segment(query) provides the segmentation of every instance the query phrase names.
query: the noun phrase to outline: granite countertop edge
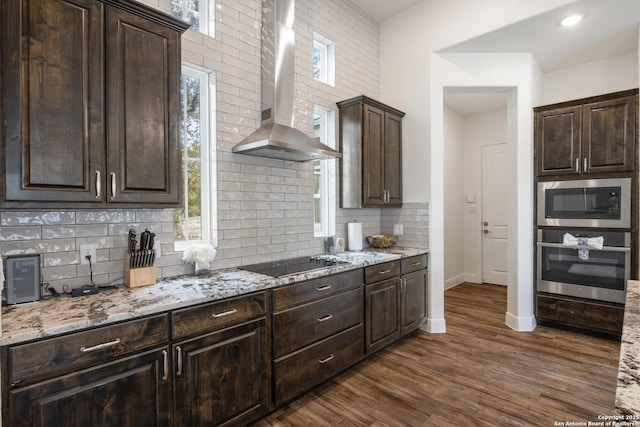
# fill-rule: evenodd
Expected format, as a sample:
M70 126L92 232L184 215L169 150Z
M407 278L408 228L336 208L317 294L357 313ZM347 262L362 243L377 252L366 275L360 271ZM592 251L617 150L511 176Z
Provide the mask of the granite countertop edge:
M622 335L621 342L615 406L618 414L640 417L640 281L632 280L628 282ZM638 423L639 418L631 418L630 420Z
M154 285L135 288L128 288L123 285L112 289L101 290L99 294L81 297L72 297L65 295L58 297L47 297L37 302L2 307L2 335L0 339L0 346L15 344L134 319L200 304L248 294L294 283L309 280L380 263L428 253L428 249L398 247L388 250L372 249L361 252L346 252L335 256L346 263L337 266L279 278L275 278L234 268L215 270L206 275L187 275L160 280Z

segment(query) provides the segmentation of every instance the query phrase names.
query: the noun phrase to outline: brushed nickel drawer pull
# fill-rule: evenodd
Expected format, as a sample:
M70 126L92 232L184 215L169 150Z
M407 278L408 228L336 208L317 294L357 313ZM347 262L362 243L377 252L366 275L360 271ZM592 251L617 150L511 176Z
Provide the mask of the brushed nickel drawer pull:
M381 271L380 270L379 274L386 274L391 272L391 270L389 269Z
M81 347L80 350L82 352L89 352L98 350L110 347L116 345L120 343L120 338L117 338L116 340L96 345L89 347Z
M96 199L100 199L101 197L102 182L101 181L101 172L98 170L96 170Z
M116 174L115 172L111 172L111 199L115 199L117 194L117 187Z
M421 265L421 262L414 262L413 261L412 266L416 266Z
M332 354L330 354L327 358L319 360L320 365L321 364L325 364L324 363L328 362L334 358L334 355Z
M163 375L162 380L164 381L168 380L168 372L169 368L168 363L168 354L167 350L163 350L162 352L163 358Z
M318 292L319 291L323 291L331 289L331 285L323 285L325 286L320 286L316 288Z
M330 315L327 315L323 317L318 318L317 321L322 322L329 320L334 316L332 314L328 314Z
M236 309L232 309L234 310L230 310L212 315L213 318L218 318L223 317L237 313L239 311Z
M177 359L177 369L176 374L177 376L181 376L182 374L182 367L183 361L182 354L182 350L180 346L178 346L176 347Z

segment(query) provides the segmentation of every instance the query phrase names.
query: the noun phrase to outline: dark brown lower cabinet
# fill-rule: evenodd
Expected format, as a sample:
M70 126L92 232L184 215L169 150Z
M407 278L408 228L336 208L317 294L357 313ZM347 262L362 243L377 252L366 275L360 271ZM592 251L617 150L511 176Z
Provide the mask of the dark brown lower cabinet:
M404 335L417 329L425 322L427 315L427 309L426 305L427 297L427 270L425 269L404 275L401 279L404 282L403 285L401 300L401 334Z
M8 404L11 417L2 421L7 425L16 426L112 426L116 427L159 426L170 426L170 403L171 393L170 378L167 371L168 357L168 348L161 348L56 377L24 387L12 389L8 395Z
M544 325L556 326L583 331L583 332L601 334L617 337L621 336L624 317L624 305L612 303L577 299L576 298L538 294L536 298L536 315L537 323Z
M399 278L395 277L384 281L372 284L366 286L365 291L366 305L366 352L372 352L379 350L397 339L401 336L400 319L400 288L401 282Z
M176 426L189 426L240 425L266 412L268 406L267 347L265 318L250 322L172 345L176 361L174 402Z

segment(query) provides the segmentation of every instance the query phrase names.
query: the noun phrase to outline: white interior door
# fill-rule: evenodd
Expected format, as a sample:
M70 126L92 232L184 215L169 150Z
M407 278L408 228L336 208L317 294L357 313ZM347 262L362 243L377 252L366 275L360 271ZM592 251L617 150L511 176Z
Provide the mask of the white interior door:
M507 285L508 228L507 203L508 199L507 184L508 180L507 167L507 144L502 144L482 146L482 163L481 167L482 175L482 231L483 235L482 244L482 282Z

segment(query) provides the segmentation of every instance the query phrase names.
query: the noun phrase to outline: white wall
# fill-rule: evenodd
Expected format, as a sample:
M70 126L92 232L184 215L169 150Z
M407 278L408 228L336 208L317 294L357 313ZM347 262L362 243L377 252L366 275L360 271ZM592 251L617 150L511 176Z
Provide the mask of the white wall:
M482 210L482 200L481 161L482 147L496 144L507 143L507 111L506 107L502 109L464 117L463 128L463 137L464 155L463 159L464 189L464 195L471 194L475 195L476 203L465 203L463 209L464 239L464 265L465 281L482 283L482 236L481 232Z
M444 220L444 245L445 263L444 268L445 288L449 288L464 281L464 259L462 255L464 251L465 237L463 223L463 211L464 175L462 165L462 159L464 158L463 117L451 109L444 108L444 209L446 213Z
M588 63L543 74L543 93L541 105L545 105L630 89L638 88L638 52L631 52L627 54L611 57Z

